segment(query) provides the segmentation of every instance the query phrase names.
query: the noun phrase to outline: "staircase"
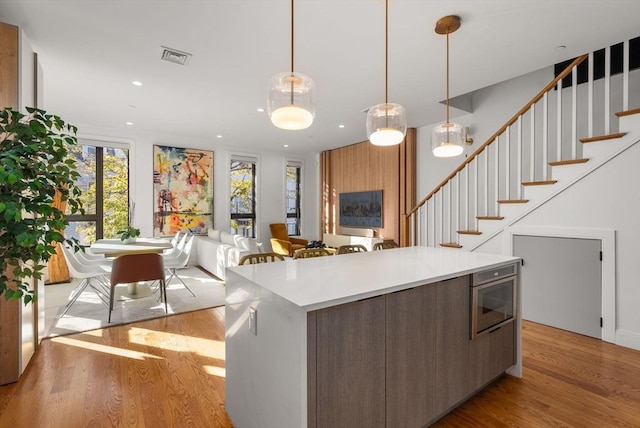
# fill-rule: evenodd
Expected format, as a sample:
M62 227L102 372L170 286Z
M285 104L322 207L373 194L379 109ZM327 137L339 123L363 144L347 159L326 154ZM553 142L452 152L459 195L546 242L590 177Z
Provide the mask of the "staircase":
M624 62L622 74L611 76L606 66L604 78L594 80L593 53L578 57L432 191L408 214L410 241L412 245L452 247L472 251L593 172L640 141L640 105L633 105L630 109L629 94L633 93L633 103L640 99L636 83L640 70L629 72L629 42L624 42ZM588 76L587 82L578 84L577 66L586 61ZM563 84L563 80L571 75L571 85ZM605 48L605 58L610 59L610 48Z

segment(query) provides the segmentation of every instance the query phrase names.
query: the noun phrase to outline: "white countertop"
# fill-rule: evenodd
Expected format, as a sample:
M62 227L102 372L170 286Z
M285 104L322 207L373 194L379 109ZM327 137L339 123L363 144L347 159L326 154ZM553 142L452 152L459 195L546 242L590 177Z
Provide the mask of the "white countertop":
M463 251L458 249L423 247L407 247L395 249L295 260L291 259L281 262L239 266L228 269L302 308L311 311L440 281L491 268L519 260L518 256L514 257Z

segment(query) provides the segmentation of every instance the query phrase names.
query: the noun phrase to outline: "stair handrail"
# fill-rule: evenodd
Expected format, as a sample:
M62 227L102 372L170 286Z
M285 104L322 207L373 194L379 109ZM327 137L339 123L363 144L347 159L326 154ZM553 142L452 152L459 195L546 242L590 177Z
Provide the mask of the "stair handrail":
M469 156L439 184L411 210L406 215L407 219L419 209L443 187L471 162L487 147L497 139L501 134L505 132L508 127L512 125L525 113L547 93L555 87L559 81L563 79L576 67L589 57L587 53L576 58L560 73L511 118Z

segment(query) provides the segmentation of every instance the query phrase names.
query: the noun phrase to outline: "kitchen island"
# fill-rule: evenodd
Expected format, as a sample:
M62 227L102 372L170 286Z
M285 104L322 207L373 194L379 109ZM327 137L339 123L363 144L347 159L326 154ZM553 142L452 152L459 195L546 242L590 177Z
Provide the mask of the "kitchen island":
M436 420L509 369L509 373L519 376L521 371L519 309L514 321L471 339L470 304L472 283L478 272L497 273L508 268L518 275L519 258L476 253L444 248L410 247L379 251L228 268L226 283L226 410L237 428L248 427L423 426ZM515 281L514 296L519 296L519 283Z

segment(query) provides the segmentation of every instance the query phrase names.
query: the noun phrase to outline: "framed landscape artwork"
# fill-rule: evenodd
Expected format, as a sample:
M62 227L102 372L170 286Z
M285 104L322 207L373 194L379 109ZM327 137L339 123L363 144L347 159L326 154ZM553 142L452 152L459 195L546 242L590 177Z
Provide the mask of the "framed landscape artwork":
M153 163L154 229L154 236L172 236L179 231L205 235L212 224L213 202L213 152L211 151L154 145L153 150L154 159Z
M339 222L340 226L371 228L382 228L382 190L370 191L343 193L339 193Z

